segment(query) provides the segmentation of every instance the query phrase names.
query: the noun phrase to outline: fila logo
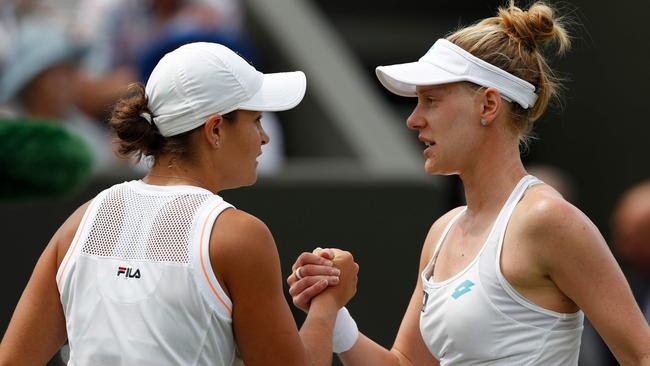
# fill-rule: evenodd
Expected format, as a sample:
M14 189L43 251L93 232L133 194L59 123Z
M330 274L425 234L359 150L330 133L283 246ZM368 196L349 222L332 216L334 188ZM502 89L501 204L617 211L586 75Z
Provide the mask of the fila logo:
M122 274L124 274L124 278L126 279L131 278L138 278L138 280L141 276L139 269L135 269L133 272L133 268L129 267L118 267L117 275L118 277Z

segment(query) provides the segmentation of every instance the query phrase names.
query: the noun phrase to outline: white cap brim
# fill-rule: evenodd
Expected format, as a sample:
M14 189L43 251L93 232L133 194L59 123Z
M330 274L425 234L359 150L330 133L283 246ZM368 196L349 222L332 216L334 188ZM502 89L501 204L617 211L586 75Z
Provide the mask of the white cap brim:
M430 86L462 81L463 77L449 72L429 63L419 61L417 62L406 63L387 66L378 66L376 69L376 74L382 85L391 92L398 95L406 97L416 97L416 86Z
M255 111L266 111L271 112L288 110L293 108L299 104L305 95L306 87L306 78L304 73L299 70L294 72L290 72L263 74L263 83L259 90L248 100L239 105L237 109L241 109Z

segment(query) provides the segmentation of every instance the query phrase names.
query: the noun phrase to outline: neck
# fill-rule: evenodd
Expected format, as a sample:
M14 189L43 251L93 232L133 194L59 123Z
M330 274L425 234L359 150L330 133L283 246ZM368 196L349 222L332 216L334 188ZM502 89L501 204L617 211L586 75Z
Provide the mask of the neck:
M220 190L217 183L209 175L203 174L200 169L189 164L180 162L173 158L161 158L157 159L150 171L143 179L144 183L156 185L188 185L200 187L208 190L216 194Z
M499 147L490 151L484 151L471 168L461 172L460 177L463 183L467 205L467 214L472 215L477 215L483 213L492 213L499 210L516 184L523 176L527 174L524 168L519 155L518 145L514 144L514 148L503 149Z

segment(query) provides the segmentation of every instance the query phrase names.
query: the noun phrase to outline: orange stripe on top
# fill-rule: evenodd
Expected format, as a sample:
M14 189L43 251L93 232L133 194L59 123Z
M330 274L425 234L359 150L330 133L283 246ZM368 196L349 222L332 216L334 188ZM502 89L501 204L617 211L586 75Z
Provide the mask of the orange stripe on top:
M206 269L205 264L203 257L203 246L205 234L207 223L210 217L215 210L226 203L222 201L222 202L213 208L208 215L205 220L202 227L201 232L200 249L199 247L200 259L203 273L212 291L221 303L232 316L232 310L221 297L218 293L211 281Z
M76 237L73 242L71 246L68 250L69 254L70 254L67 259L64 259L65 263L63 263L63 268L60 273L59 277L56 282L60 284L64 276L67 267L71 260L74 255L75 249L82 235L86 220L90 214L93 207L96 202L96 199L93 199L92 203L88 207L80 224L75 235Z

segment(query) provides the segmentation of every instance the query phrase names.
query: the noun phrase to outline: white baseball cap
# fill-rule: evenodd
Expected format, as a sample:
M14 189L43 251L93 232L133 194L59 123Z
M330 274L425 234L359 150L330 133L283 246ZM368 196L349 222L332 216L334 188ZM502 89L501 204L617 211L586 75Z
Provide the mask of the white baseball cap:
M437 85L462 81L468 81L483 86L496 88L501 94L502 98L510 102L516 102L525 109L532 107L537 99L534 85L471 54L460 47L445 39L438 39L427 53L416 62L376 67L376 74L383 86L395 94L402 96L416 97L416 86L422 86Z
M184 45L165 55L158 63L150 75L145 88L152 120L163 136L172 136L186 132L202 125L208 116L217 113L224 114L240 109L256 111L281 111L290 109L298 105L304 96L306 88L306 77L302 71L265 74L261 73L229 48L217 43L198 42Z

